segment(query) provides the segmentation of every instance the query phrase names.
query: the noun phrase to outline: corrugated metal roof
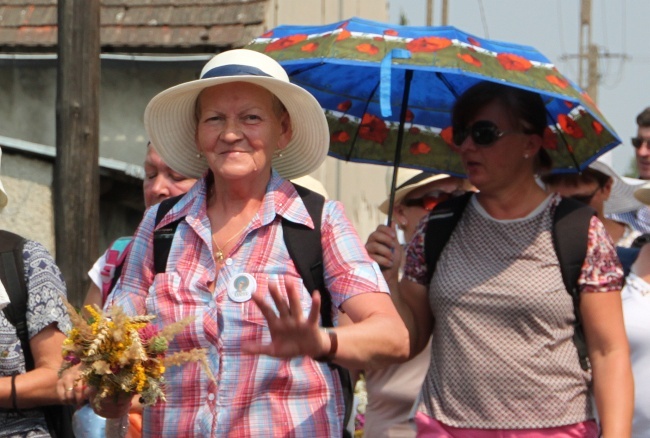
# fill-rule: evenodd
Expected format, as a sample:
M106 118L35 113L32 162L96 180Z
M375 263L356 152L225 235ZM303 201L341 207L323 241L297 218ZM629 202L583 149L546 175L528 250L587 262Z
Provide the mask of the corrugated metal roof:
M243 46L263 32L264 18L268 0L101 0L100 21L100 33L102 52L125 53L213 53L224 49ZM57 32L57 0L0 0L0 52L56 52Z

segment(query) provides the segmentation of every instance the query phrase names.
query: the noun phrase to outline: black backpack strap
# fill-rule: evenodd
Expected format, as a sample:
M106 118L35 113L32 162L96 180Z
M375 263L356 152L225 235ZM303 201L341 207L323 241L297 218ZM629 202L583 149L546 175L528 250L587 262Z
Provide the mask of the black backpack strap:
M156 274L165 272L168 258L171 246L176 229L178 225L185 217L181 217L175 221L168 224L154 231L153 236L154 271ZM174 197L163 200L159 205L156 213L155 226L159 224L167 213L176 205L183 195L179 195Z
M322 301L321 308L321 316L324 327L332 327L333 323L331 311L331 297L325 285L323 268L321 234L321 220L325 199L319 194L300 186L294 184L314 224L314 229L282 218L282 225L285 245L310 295L315 289L320 292Z
M321 297L321 319L324 327L333 327L331 296L325 284L321 237L321 221L325 198L319 194L298 185L294 184L295 189L301 197L306 208L314 224L314 229L305 226L282 218L282 226L285 245L310 295L315 290L319 290ZM352 413L354 390L349 370L331 362L330 367L338 372L344 397L345 406L343 438L350 436L346 429Z
M23 247L26 240L22 237L8 231L0 230L0 278L6 290L10 300L10 304L3 309L7 320L15 327L17 335L20 341L24 355L27 372L34 369L34 363L29 342L29 337L26 318L28 295L27 286L25 280L24 270Z
M438 260L451 235L462 215L468 203L474 192L468 192L458 197L452 198L436 206L429 214L425 234L424 253L427 266L427 282L430 282L435 271Z
M553 218L553 241L559 262L564 284L572 298L575 316L575 324L573 340L578 351L581 366L583 370L588 370L589 366L586 342L584 336L580 311L580 292L577 284L587 252L588 236L589 227L591 219L596 213L591 207L572 199L563 198L556 208Z

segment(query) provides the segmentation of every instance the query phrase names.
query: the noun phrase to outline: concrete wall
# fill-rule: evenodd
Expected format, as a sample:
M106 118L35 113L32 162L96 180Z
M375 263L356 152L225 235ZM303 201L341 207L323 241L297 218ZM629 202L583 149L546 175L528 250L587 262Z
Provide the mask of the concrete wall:
M3 153L0 174L0 178L8 195L8 204L0 213L0 229L8 230L29 239L37 241L44 245L54 257L55 252L54 231L51 187L52 179L52 166L49 162Z

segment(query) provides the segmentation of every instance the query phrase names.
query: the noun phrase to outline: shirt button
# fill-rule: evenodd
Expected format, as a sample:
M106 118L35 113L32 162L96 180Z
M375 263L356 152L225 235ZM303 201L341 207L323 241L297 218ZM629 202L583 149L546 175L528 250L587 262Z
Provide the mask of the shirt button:
M227 266L231 266L233 264L233 260L231 258L227 258L225 263Z
M215 396L213 393L209 393L211 394L208 394L208 398L210 401L214 400Z

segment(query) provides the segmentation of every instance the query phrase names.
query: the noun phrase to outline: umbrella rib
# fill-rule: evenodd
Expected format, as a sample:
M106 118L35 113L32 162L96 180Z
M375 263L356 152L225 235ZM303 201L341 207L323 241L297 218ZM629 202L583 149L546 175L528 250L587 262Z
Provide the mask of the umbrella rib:
M379 80L372 90L368 98L366 99L362 114L361 113L361 118L358 124L357 124L351 144L352 145L348 152L346 156L346 161L350 161L356 146L356 141L362 124L363 116L366 112L368 107L380 84Z
M394 168L391 186L389 203L387 217L387 224L390 226L392 218L392 214L394 203L394 197L396 186L397 174L401 159L401 155L404 127L408 105L410 91L410 87L413 75L413 70L406 70L405 73L405 89L404 89L399 123L397 140L395 149Z
M438 72L434 73L448 89L453 95L455 99L458 99L459 95L448 80L447 79L442 73Z

